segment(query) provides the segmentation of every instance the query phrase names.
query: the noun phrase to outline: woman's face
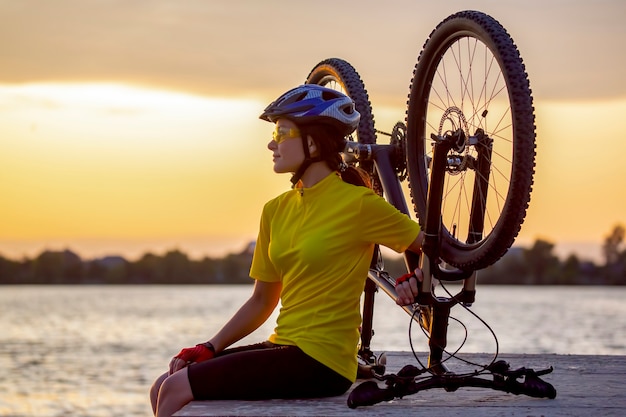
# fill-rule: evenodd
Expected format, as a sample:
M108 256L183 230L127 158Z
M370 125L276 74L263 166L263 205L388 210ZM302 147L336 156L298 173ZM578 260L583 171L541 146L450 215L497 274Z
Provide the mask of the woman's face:
M278 134L268 144L268 149L273 152L274 171L277 173L283 173L296 172L304 160L305 156L302 144L302 140L299 131L294 123L286 119L279 119L276 123L276 127Z

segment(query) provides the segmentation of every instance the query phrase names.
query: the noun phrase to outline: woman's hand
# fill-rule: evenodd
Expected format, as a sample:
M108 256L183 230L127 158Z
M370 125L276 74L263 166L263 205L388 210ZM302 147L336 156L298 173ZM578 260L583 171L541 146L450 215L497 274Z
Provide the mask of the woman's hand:
M397 279L395 288L397 296L395 303L402 306L411 304L415 302L415 298L419 292L419 285L417 285L423 281L423 275L421 269L417 268L411 273L405 274Z
M192 348L184 348L172 359L169 365L169 373L170 375L187 366L192 363L201 362L213 358L216 354L204 344L199 344Z

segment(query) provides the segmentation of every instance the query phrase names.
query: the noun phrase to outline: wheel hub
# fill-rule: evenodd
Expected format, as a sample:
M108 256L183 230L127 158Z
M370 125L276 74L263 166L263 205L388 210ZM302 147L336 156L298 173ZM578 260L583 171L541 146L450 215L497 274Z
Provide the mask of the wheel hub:
M440 119L438 134L441 138L445 136L457 138L453 141L454 145L448 156L448 164L447 171L454 175L458 174L467 168L470 145L469 139L470 137L468 123L461 109L455 106L447 108Z

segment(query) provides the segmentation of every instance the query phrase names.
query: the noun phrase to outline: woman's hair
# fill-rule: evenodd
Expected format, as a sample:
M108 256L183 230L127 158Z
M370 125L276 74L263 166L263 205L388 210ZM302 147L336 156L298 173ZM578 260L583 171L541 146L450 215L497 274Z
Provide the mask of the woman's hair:
M313 140L318 148L320 160L325 162L330 169L340 172L342 180L353 185L361 186L372 187L370 178L366 171L358 167L345 164L341 155L345 145L345 139L341 134L334 126L327 124L311 124L307 125L298 125L302 137L310 136Z

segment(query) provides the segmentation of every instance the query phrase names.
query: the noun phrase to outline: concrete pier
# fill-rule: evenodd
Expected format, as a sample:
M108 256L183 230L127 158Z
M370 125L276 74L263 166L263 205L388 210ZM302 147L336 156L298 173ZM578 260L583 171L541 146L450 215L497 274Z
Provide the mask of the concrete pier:
M616 356L500 354L498 358L510 363L511 369L523 367L539 370L553 366L553 372L540 377L556 387L557 395L555 399L535 398L482 388L460 388L452 393L441 389L430 389L399 399L370 406L351 409L347 406L348 393L342 396L322 399L304 400L226 401L193 401L174 415L179 417L236 416L395 416L420 415L431 417L449 417L454 416L475 417L516 416L532 417L549 416L561 417L626 416L626 356ZM418 365L411 352L387 352L387 373L396 373L406 364ZM463 358L475 363L484 364L491 362L491 356L487 354L463 354ZM456 373L472 371L476 366L451 361L448 367ZM352 389L364 381L360 380L353 385ZM427 354L421 354L420 358L425 358Z

